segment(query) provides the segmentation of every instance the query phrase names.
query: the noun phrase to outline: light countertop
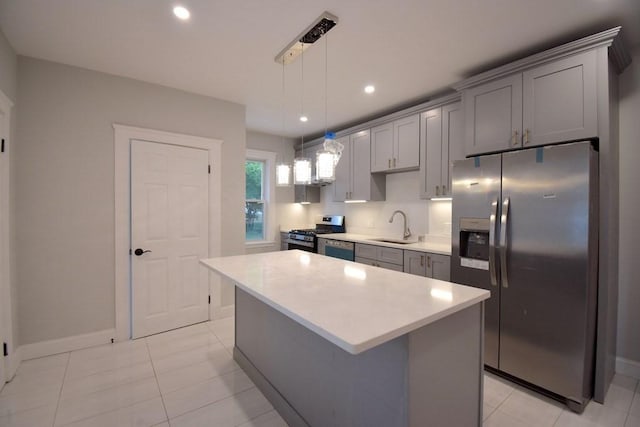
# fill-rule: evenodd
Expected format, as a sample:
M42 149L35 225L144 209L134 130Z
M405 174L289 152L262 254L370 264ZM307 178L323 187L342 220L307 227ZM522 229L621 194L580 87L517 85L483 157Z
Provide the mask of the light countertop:
M446 255L451 255L451 245L439 242L432 242L428 241L405 244L399 244L374 240L377 239L382 238L382 236L373 236L348 233L336 233L332 234L326 234L318 235L319 238L325 238L367 244L397 248L402 249Z
M248 255L242 255L201 260L202 264L234 281L239 288L350 353L358 354L487 299L491 293L484 290L346 261L298 250L291 250Z

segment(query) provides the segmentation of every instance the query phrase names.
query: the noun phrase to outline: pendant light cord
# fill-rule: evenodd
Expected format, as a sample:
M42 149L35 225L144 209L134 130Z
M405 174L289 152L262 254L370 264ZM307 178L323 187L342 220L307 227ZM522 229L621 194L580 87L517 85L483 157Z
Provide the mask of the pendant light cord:
M328 110L327 106L328 102L328 90L327 92L328 83L327 85L328 77L328 40L327 33L325 32L323 33L325 40L325 82L324 80L325 86L324 88L325 92L325 100L324 98L325 103L324 108L325 106L325 138L328 130Z
M285 139L284 135L285 131L285 62L283 57L282 64L282 78L281 87L282 91L281 106L281 137L282 145L284 148ZM283 163L286 161L283 153Z
M304 116L304 42L301 42L301 117ZM304 159L304 130L301 137L301 153Z

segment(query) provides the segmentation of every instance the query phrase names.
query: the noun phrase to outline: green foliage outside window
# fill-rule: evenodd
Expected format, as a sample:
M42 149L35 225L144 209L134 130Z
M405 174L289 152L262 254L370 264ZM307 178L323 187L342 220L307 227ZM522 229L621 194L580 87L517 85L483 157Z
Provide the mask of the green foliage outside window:
M245 169L246 173L246 198L245 209L246 241L255 241L264 240L264 211L263 188L263 180L265 163L262 161L257 161L247 160Z
M262 188L263 174L264 162L258 161L246 161L246 200L262 200Z

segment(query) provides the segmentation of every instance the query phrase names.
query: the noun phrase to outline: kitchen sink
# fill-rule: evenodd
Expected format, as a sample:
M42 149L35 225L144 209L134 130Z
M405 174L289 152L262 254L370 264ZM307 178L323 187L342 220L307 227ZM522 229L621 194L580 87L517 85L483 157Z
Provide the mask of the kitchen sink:
M375 238L373 239L367 239L369 240L379 242L389 243L398 244L409 244L416 243L419 241L417 240L405 240L401 239L385 238Z

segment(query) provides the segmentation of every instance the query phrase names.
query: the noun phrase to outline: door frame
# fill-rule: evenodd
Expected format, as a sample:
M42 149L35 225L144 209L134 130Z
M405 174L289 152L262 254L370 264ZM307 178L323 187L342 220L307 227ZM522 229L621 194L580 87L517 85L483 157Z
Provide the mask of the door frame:
M10 242L11 238L10 215L10 152L9 145L11 134L11 111L14 103L0 90L0 110L3 114L0 138L5 140L5 152L0 154L0 317L0 346L6 341L9 355L0 359L3 366L4 378L0 378L0 388L14 375L19 360L15 359L15 345L13 337L12 315L13 311L11 294L10 273L11 265L10 256L11 252Z
M11 304L11 263L10 256L11 252L10 199L10 157L9 143L11 136L11 111L14 103L0 90L0 111L2 111L2 122L0 138L5 138L5 148L4 153L0 154L0 317L0 346L6 341L9 355L0 359L3 366L4 378L0 378L0 390L6 381L9 380L16 371L19 360L15 359L15 351L13 339L13 325L12 318L13 308Z
M131 339L132 334L131 321L132 317L131 284L131 223L130 217L131 207L130 200L131 194L131 140L139 140L207 150L211 172L209 176L209 257L219 256L221 252L220 234L221 230L221 163L222 140L130 126L114 123L115 181L115 239L115 306L116 340L122 341ZM210 296L212 292L211 286L213 282L210 274Z

